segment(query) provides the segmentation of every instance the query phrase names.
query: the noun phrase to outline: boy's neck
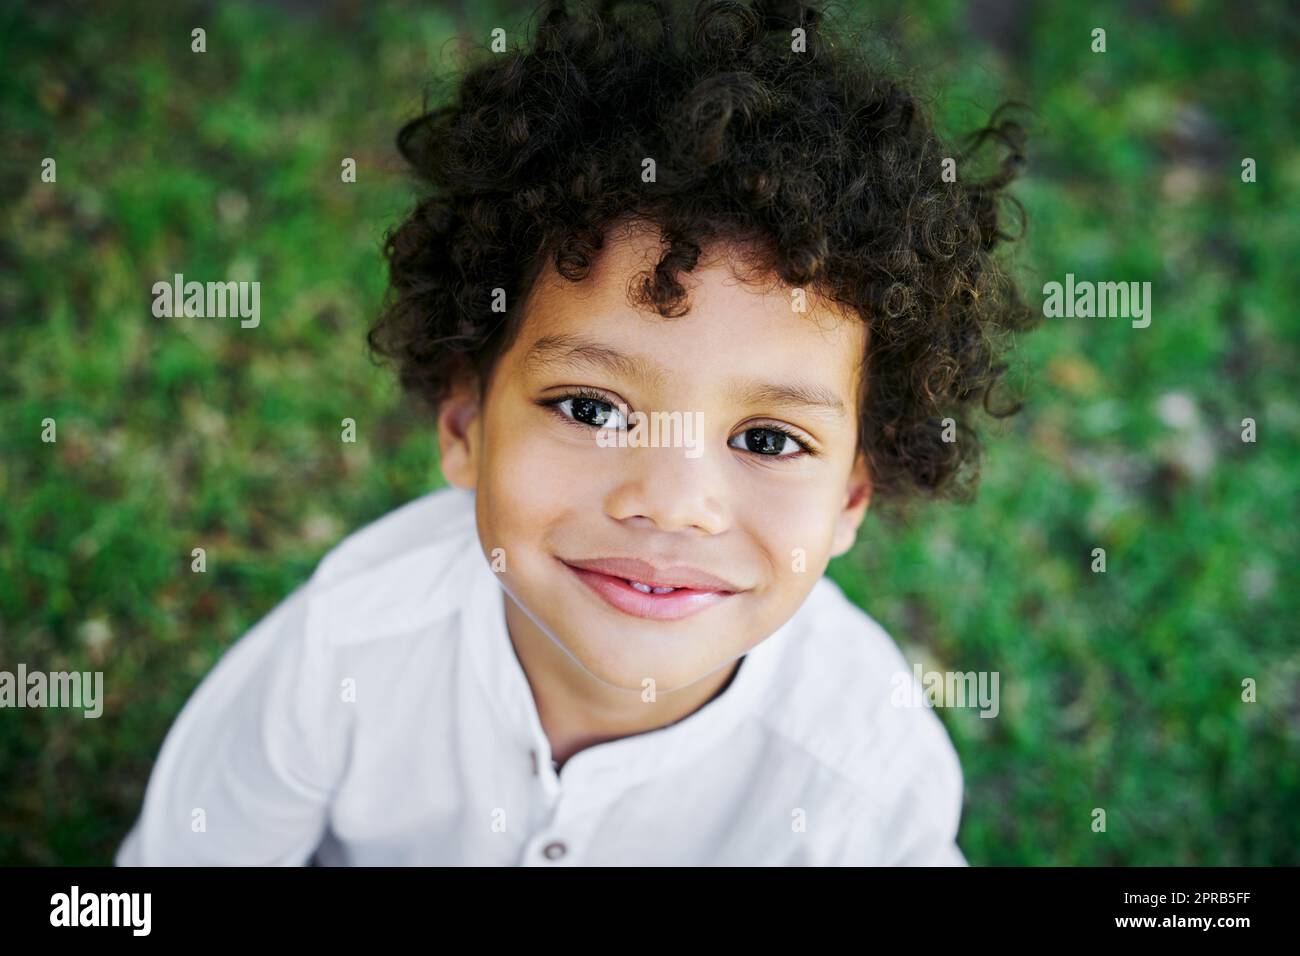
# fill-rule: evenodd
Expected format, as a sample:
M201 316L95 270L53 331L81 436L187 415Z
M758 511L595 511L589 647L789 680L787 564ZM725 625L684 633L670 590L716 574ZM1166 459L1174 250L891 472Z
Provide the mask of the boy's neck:
M741 664L736 660L687 687L668 693L658 692L654 703L643 701L641 689L616 688L596 680L535 624L507 593L503 592L509 637L531 688L542 726L551 746L553 760L561 767L575 753L599 743L657 729L679 721L709 703L727 688Z

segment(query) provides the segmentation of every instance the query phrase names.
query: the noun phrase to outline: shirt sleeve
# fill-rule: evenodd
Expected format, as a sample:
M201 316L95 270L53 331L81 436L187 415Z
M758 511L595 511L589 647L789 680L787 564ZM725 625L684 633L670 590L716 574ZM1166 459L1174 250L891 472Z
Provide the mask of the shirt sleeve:
M302 865L308 862L325 831L330 798L343 767L350 714L325 647L310 638L308 590L304 585L283 601L229 649L191 695L168 732L147 785L142 811L115 856L116 865Z

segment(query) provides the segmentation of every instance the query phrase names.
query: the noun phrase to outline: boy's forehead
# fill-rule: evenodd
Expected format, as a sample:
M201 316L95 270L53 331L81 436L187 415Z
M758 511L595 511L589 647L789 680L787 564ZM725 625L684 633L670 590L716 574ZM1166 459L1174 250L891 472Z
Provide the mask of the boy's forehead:
M841 392L851 407L866 344L866 326L857 316L817 297L812 290L793 289L772 276L736 275L748 264L736 258L741 250L721 242L708 249L693 271L676 274L687 293L687 312L671 319L632 301L629 291L647 270L652 270L664 250L656 229L632 228L609 233L586 278L574 283L548 269L542 271L526 305L523 325L511 350L528 370L538 370L583 353L573 345L599 346L641 362L641 372L657 366L682 375L715 368L717 376L798 373L802 379L815 379Z

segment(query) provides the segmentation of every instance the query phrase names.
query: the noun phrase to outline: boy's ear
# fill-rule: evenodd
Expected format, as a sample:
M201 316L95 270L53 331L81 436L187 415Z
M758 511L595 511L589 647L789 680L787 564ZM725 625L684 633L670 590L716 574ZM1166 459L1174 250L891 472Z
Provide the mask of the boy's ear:
M830 557L838 557L847 552L854 544L858 530L868 508L873 490L870 473L865 454L859 453L846 487L844 504L837 520Z
M463 376L457 378L439 407L437 415L437 433L440 452L441 471L449 483L464 490L475 490L482 444L482 421L478 394L471 377Z

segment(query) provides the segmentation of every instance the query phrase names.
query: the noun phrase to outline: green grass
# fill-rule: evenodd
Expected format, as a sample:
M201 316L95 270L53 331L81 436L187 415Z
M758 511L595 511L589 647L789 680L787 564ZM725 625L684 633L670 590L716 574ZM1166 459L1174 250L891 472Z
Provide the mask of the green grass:
M1013 263L1032 303L1050 278L1151 280L1155 307L1147 330L1116 319L1052 319L1018 345L1016 378L1029 401L1023 414L987 432L987 462L975 503L931 505L903 524L870 516L859 546L831 572L928 669L998 671L1002 698L998 720L951 708L939 711L959 747L968 789L960 845L975 864L1251 864L1300 862L1300 591L1295 577L1300 455L1295 284L1300 208L1295 26L1269 6L1187 3L1132 5L1013 4L1015 30L988 38L959 2L876 3L952 134L976 125L1004 98L1033 106L1030 173L1016 189L1031 225ZM391 139L453 47L453 18L425 8L303 15L271 5L182 5L93 11L49 5L0 14L6 227L0 269L0 668L106 670L105 716L96 722L57 709L0 712L0 863L105 863L136 813L149 769L172 717L222 651L309 574L318 558L344 534L438 482L433 433L401 403L389 375L367 362L361 340L384 292L380 237L411 201ZM233 320L153 318L151 284L176 272L261 280L263 323L254 334ZM519 18L476 11L468 24L477 37ZM1184 426L1161 417L1172 396L1195 412ZM189 574L190 550L207 548L208 574ZM358 183L339 182L342 157L358 159ZM190 53L190 29L206 27L208 53ZM1108 29L1107 53L1089 52L1092 27ZM341 418L357 420L357 444L338 441ZM1241 183L1240 160L1257 159L1258 183ZM1259 423L1256 444L1239 440L1243 417ZM1106 548L1107 573L1090 572L1092 548ZM58 183L39 181L45 156L57 160ZM44 418L57 420L58 443L39 442ZM1258 681L1258 702L1240 700L1245 677ZM1107 810L1107 832L1091 831L1095 807Z

